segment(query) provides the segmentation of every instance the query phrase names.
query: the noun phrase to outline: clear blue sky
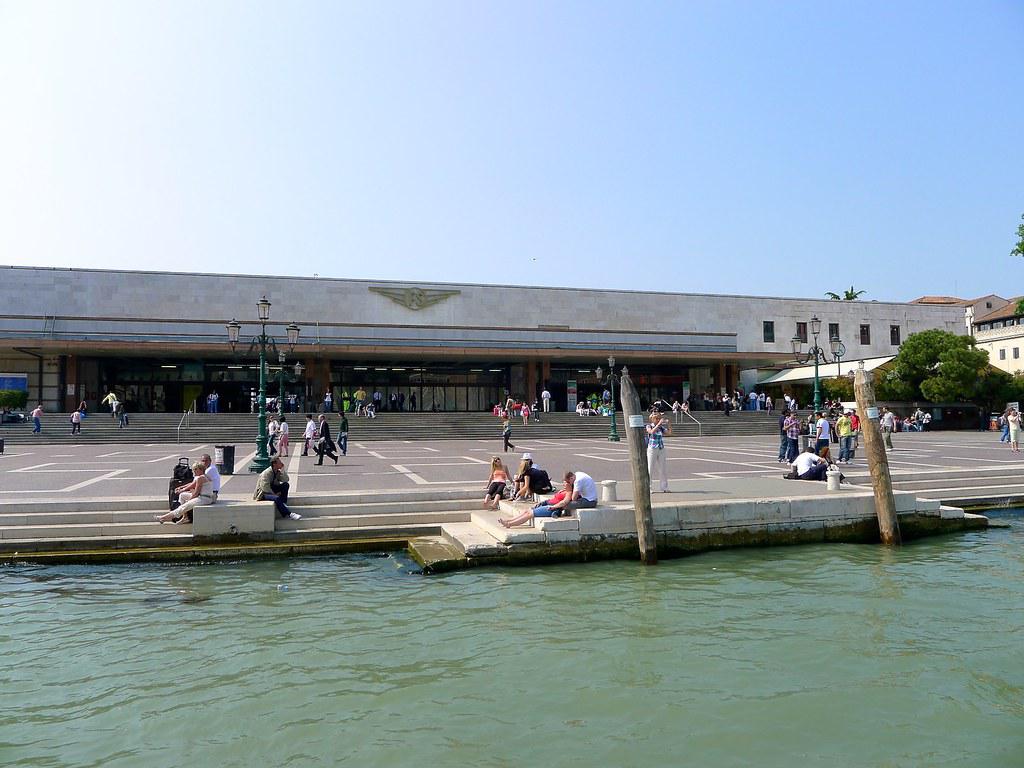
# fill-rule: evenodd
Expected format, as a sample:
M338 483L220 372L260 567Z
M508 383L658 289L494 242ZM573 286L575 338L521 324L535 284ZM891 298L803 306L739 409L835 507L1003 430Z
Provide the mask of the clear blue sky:
M0 264L191 270L389 279L485 282L808 296L855 285L877 299L908 299L924 294L1024 293L1024 265L1008 256L1024 206L1024 3L1014 2L504 2L68 2L0 0Z

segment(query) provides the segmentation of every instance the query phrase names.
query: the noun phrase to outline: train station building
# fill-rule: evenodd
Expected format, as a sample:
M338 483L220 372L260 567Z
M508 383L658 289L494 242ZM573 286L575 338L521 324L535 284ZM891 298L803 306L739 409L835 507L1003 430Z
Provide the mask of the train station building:
M279 377L304 408L314 408L330 389L336 403L359 388L402 396L407 411L415 398L416 410L485 411L508 395L532 401L546 386L559 410L573 409L576 401L604 388L594 371L614 357L617 365L627 365L643 399L728 390L794 363L793 337L808 347L813 316L820 320L822 346L838 334L849 361L893 355L907 335L932 328L965 333L964 308L952 305L584 289L262 276L22 267L0 267L0 379L6 387L26 387L32 404L40 400L48 410L69 410L84 399L91 408L113 387L133 412L202 410L208 393L218 392L221 411L247 411L260 371L250 341L261 333L257 304L264 295L270 303L266 332L277 344L270 357L268 395L277 394ZM240 326L238 343L231 345L227 325L235 320ZM288 325L299 327L297 344L287 344Z

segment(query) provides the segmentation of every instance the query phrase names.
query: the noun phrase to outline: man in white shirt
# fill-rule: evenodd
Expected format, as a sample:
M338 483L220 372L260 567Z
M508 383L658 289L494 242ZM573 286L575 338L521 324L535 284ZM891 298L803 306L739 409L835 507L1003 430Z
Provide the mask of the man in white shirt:
M816 419L816 434L815 453L820 452L821 448L829 446L831 435L831 429L830 422L824 416L822 412L818 411L815 415Z
M891 436L895 428L895 417L894 413L883 406L880 424L884 439L886 450L893 450L893 445Z
M804 480L823 480L829 464L815 453L813 446L808 445L806 451L798 455L792 465L797 479Z
M543 409L544 413L549 413L550 409L551 393L546 388L542 392L541 396L543 404Z
M305 427L303 438L304 438L303 447L301 456L308 456L309 449L317 434L317 426L311 414L307 414L307 423Z
M212 484L213 502L217 501L222 481L218 468L213 464L210 454L203 454L200 459L205 468L205 475Z
M564 478L567 483L572 483L572 492L563 501L551 506L551 517L568 516L571 511L584 508L592 508L597 506L598 494L596 484L592 477L581 471L567 472Z

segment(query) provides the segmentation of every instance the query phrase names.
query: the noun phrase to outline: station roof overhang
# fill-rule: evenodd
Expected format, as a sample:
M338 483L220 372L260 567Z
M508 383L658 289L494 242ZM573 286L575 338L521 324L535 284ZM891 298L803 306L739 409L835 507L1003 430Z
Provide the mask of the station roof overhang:
M813 364L788 368L778 372L758 382L759 385L764 385L813 382L815 375L815 367ZM862 361L866 371L872 371L887 365L894 360L896 356L885 356L859 360L847 360L840 363L837 368L837 375L845 375L849 372L857 369ZM818 365L818 378L833 378L830 372L836 363L828 363Z

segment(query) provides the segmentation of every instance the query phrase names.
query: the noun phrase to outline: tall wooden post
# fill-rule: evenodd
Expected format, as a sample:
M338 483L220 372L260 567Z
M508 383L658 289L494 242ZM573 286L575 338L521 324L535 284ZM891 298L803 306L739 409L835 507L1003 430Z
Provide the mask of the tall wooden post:
M876 405L873 384L869 374L861 366L855 373L855 394L860 420L861 435L864 439L866 457L871 476L881 540L883 544L892 545L901 543L901 539L892 487L891 476L879 421L879 411Z
M647 565L657 565L656 543L651 501L650 477L646 456L646 423L637 392L624 366L620 382L620 395L622 408L625 418L633 486L633 498L639 545L642 562Z

